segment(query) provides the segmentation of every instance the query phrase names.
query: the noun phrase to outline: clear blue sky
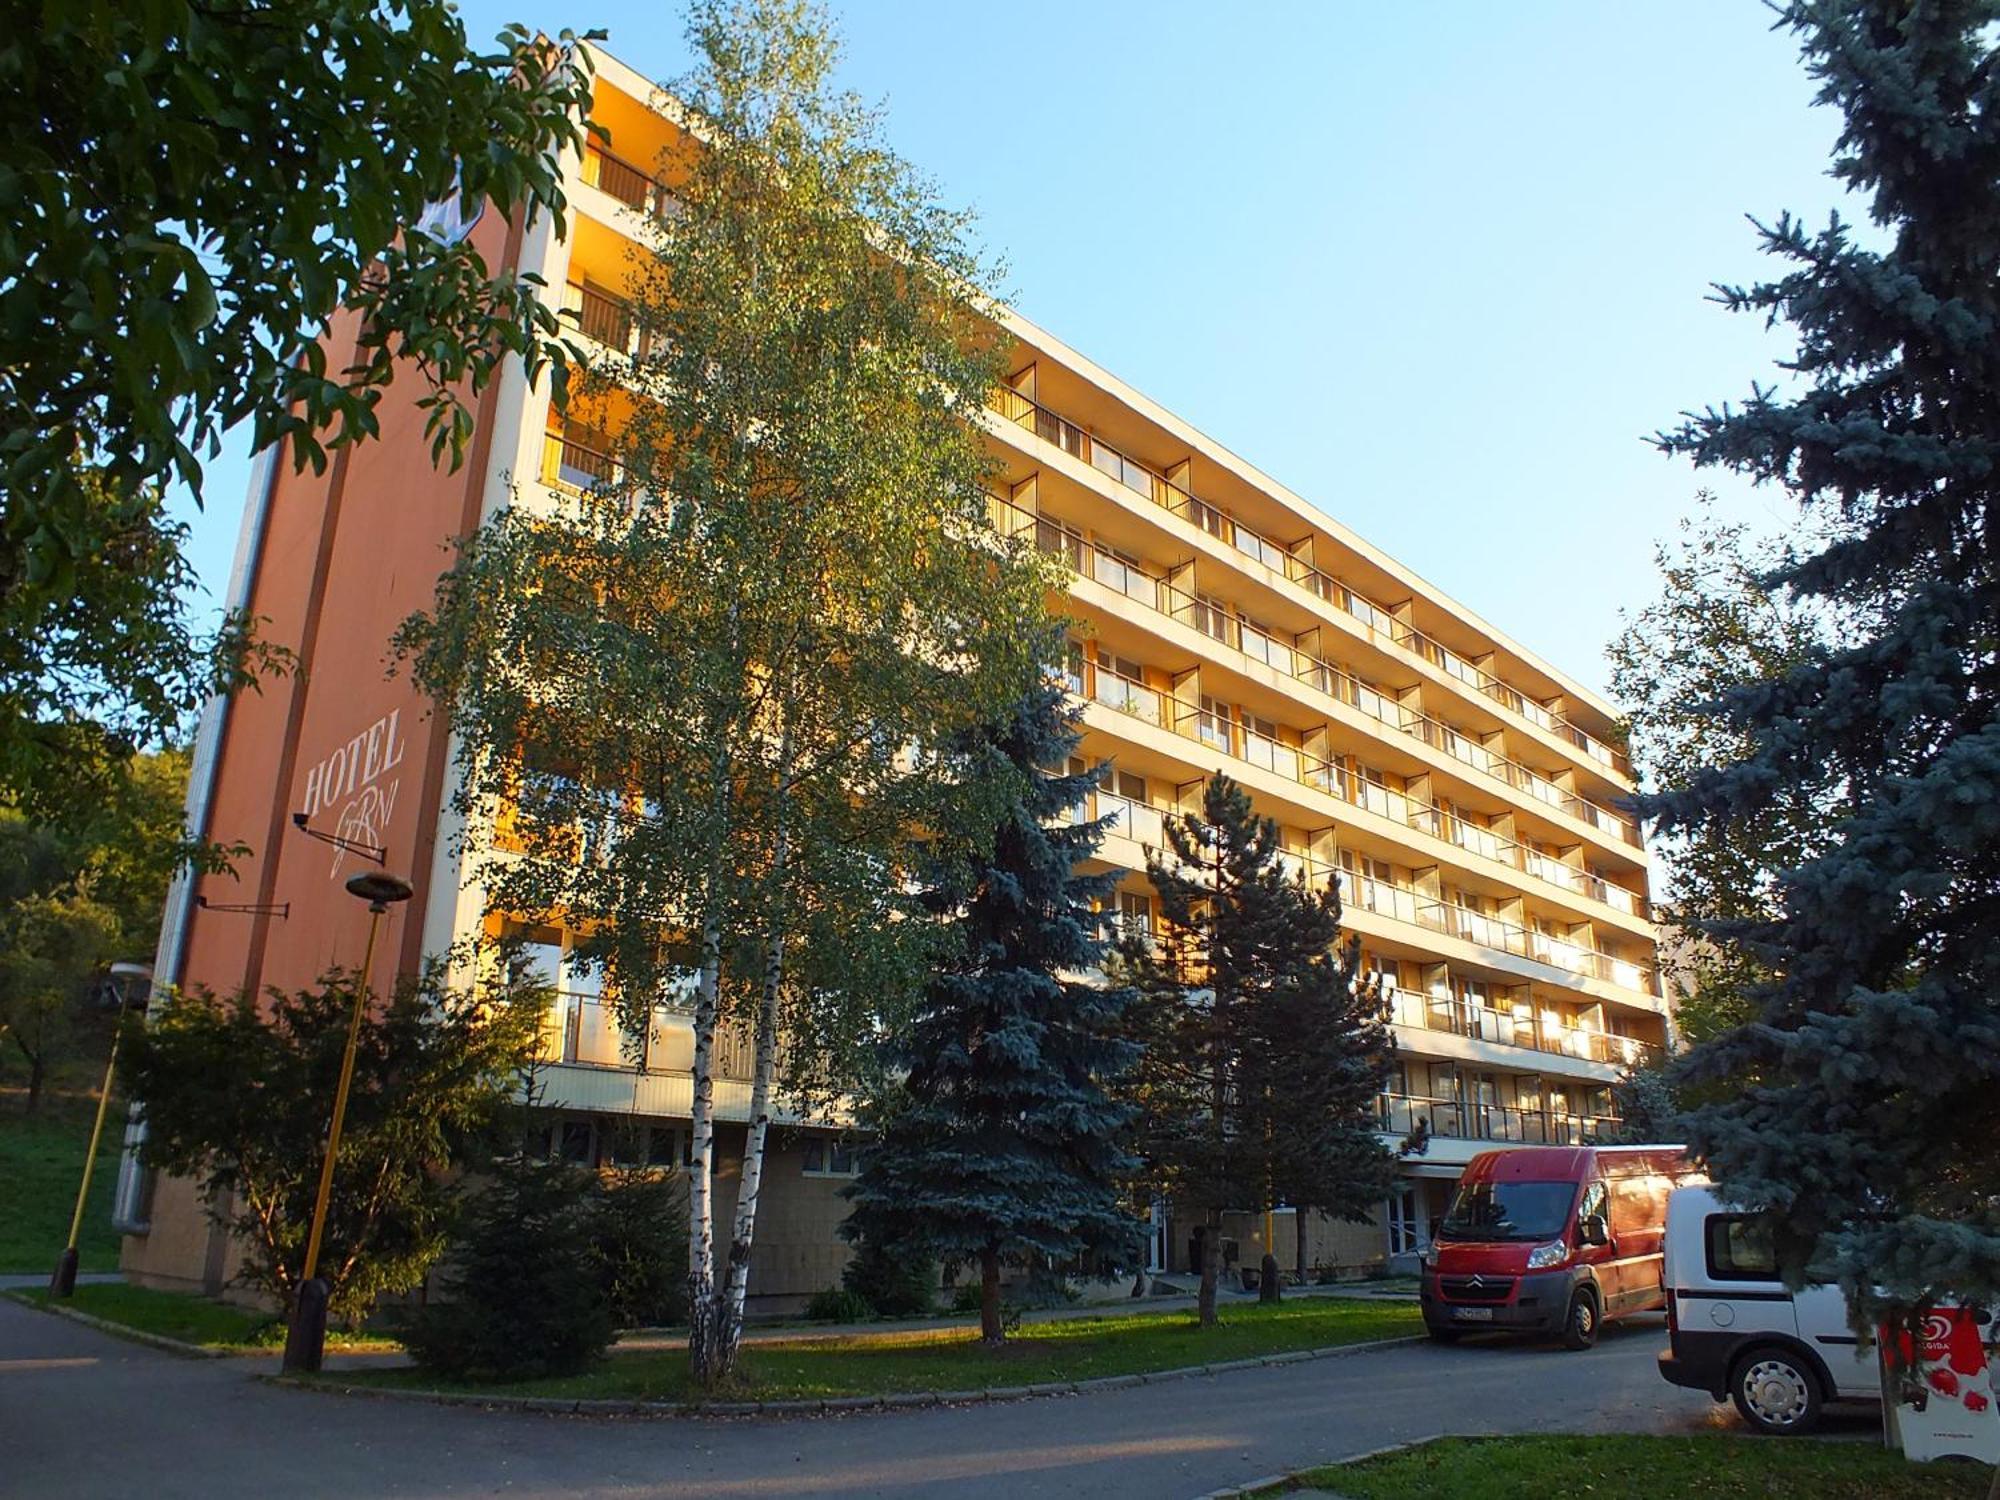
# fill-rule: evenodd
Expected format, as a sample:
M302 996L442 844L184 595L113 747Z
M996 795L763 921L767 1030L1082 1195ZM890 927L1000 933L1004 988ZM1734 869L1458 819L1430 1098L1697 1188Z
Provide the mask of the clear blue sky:
M1793 42L1754 0L1397 4L1032 0L996 7L903 0L835 0L850 87L887 105L889 138L955 203L973 206L1020 311L1267 471L1589 685L1601 687L1618 610L1652 595L1651 549L1708 483L1734 512L1768 528L1785 524L1786 500L1664 459L1642 440L1685 408L1740 397L1786 351L1783 340L1704 301L1709 282L1755 278L1764 267L1745 213L1825 215L1838 193L1825 171L1839 121L1812 100ZM609 49L644 73L668 81L689 65L677 6L633 0L462 0L475 37L508 22L609 30ZM193 555L212 594L224 589L249 463L235 450L211 467Z

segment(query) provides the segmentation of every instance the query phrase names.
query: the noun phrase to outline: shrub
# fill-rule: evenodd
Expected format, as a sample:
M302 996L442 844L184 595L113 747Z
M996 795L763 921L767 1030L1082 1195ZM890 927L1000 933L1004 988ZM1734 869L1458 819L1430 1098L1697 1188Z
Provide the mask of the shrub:
M807 1304L805 1316L813 1321L836 1322L866 1321L875 1315L875 1310L864 1297L846 1287L828 1287L814 1294Z
M420 1368L458 1379L516 1380L577 1373L593 1364L612 1343L614 1328L605 1270L599 1259L600 1196L592 1173L563 1165L519 1158L499 1164L472 1204L445 1283L446 1298L420 1309L403 1330L404 1343Z
M881 1316L902 1316L932 1312L937 1281L937 1260L922 1251L863 1239L842 1273L843 1287L863 1298Z
M610 1313L615 1325L623 1328L685 1324L687 1317L687 1215L685 1185L679 1174L662 1174L639 1168L621 1168L604 1179L597 1198L594 1231L597 1258L601 1267Z

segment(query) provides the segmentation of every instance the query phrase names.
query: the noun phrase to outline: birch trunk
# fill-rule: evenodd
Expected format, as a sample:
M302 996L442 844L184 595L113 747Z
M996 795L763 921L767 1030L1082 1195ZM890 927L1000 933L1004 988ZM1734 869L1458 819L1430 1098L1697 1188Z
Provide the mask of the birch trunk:
M715 1365L719 1376L725 1376L733 1369L740 1345L749 1271L768 1132L778 1030L778 1012L784 973L785 939L783 888L789 853L785 792L779 790L771 882L771 918L757 1027L750 1113L734 1226L720 1292ZM789 735L781 750L781 763L789 761Z
M704 1387L719 1379L713 1231L714 1071L722 933L722 866L730 813L729 758L726 749L717 753L715 803L717 815L714 853L707 876L693 1036L691 1134L688 1173L689 1264L688 1281L689 1347L691 1374Z

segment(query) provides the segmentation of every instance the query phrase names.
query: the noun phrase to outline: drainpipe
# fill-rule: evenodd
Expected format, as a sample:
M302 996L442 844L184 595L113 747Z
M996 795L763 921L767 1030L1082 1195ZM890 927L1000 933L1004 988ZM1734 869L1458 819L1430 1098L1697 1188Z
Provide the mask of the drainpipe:
M256 455L225 600L227 612L247 611L259 569L278 472L277 450L269 447ZM210 810L230 708L230 696L216 693L203 706L193 749L183 826L196 838L208 837ZM194 871L183 866L170 884L153 969L155 997L181 982L196 881ZM113 1204L112 1227L123 1234L144 1235L151 1225L143 1216L144 1174L137 1154L147 1132L137 1103L129 1111Z

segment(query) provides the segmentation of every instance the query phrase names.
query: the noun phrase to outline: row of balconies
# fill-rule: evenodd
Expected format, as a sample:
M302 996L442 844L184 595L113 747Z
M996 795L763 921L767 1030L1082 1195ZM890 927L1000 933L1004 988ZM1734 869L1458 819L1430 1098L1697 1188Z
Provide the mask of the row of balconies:
M1064 558L1078 575L1096 581L1152 612L1179 622L1265 666L1363 712L1388 727L1442 751L1468 767L1631 846L1643 846L1637 824L1559 784L1549 776L1490 748L1472 735L1440 721L1322 657L1302 641L1287 642L1254 625L1218 601L1195 595L1084 539L1075 530L992 495L989 508L996 526L1005 534L1031 537L1038 549ZM1164 694L1133 681L1125 710L1164 724Z
M1616 1123L1615 1117L1555 1107L1534 1108L1478 1102L1455 1096L1428 1096L1386 1092L1378 1097L1378 1114L1385 1130L1406 1135L1421 1118L1439 1136L1509 1142L1561 1144L1585 1144ZM558 994L544 1027L541 1063L634 1071L636 1058L628 1051L610 1008L594 995ZM685 1020L665 1011L659 1012L644 1062L647 1072L686 1073L692 1068ZM741 1082L750 1078L751 1059L747 1036L740 1028L719 1029L716 1077ZM1399 1013L1391 1016L1400 1025L1412 1024Z
M1387 984L1382 986L1385 1014L1394 1025L1443 1033L1491 1044L1625 1068L1656 1063L1664 1052L1659 1046L1631 1037L1581 1026L1550 1025L1532 1005L1519 1011L1482 1004L1468 995L1426 993Z
M1631 773L1628 756L1396 616L1393 611L1357 593L1298 554L1299 544L1283 545L1240 523L1226 510L1197 498L1187 489L1013 389L1003 386L995 392L991 404L999 415L1077 457L1128 490L1182 518L1361 622L1364 626L1538 728L1570 743L1595 763L1626 777Z
M1343 904L1432 932L1439 932L1571 973L1600 980L1649 995L1657 993L1651 967L1451 902L1435 891L1353 872L1298 848L1282 850L1277 858L1287 871L1317 890L1337 880ZM1165 847L1164 819L1168 811L1109 792L1098 791L1072 816L1076 820L1107 818L1110 829L1152 849Z
M1245 556L1261 563L1363 624L1367 629L1538 728L1573 745L1595 763L1626 777L1631 773L1626 754L1401 619L1393 611L1361 595L1299 556L1296 548L1278 544L1206 501L1007 386L993 396L994 409L1012 422L1065 449L1131 491L1190 521ZM564 307L587 337L619 353L633 353L641 343L628 304L599 288L574 281L565 288ZM584 179L632 207L657 214L671 212L672 194L646 174L593 145L585 156ZM611 456L599 450L588 453L580 474L608 464ZM1100 552L1106 564L1118 561Z

